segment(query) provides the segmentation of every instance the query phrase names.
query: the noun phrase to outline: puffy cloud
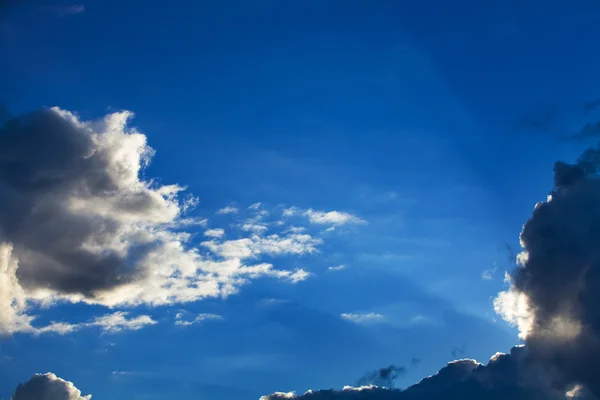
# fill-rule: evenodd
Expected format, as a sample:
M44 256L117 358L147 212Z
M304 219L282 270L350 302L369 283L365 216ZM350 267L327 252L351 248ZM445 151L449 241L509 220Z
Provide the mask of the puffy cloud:
M43 374L37 374L32 377L26 382L18 385L10 400L89 400L93 396L89 395L83 396L80 390L75 387L73 383L59 378L54 373L47 373Z
M155 151L146 144L146 136L127 124L133 114L126 112L112 113L98 121L83 121L68 111L52 107L10 120L0 129L0 334L36 331L30 326L35 317L28 314L28 305L39 301L49 306L57 300L103 305L109 307L134 306L144 304L157 306L196 301L205 298L231 295L251 279L268 276L296 283L310 275L301 269L292 271L278 270L271 264L257 261L258 256L299 255L314 253L322 241L307 234L284 232L263 237L258 235L222 242L211 241L203 243L204 253L191 244L192 235L184 230L191 225L204 225L207 221L185 216L198 202L197 198L184 194L185 188L177 185L163 185L141 178L143 169L148 165ZM45 330L66 332L77 324L59 323ZM205 231L211 237L222 236L219 229ZM238 209L227 207L221 213L232 213Z
M328 270L333 271L340 271L346 268L347 267L343 264L340 265L334 266L332 266L328 267Z
M216 214L221 215L233 214L237 214L239 211L239 209L235 207L231 206L227 206L218 210L217 210Z
M555 369L551 383L565 389L567 384L583 383L596 397L600 397L600 384L596 378L600 372L600 262L600 180L597 174L600 149L590 149L583 154L575 165L558 162L555 166L555 186L547 200L536 204L533 214L523 227L520 237L523 250L518 258L519 266L510 277L508 290L499 294L495 302L495 307L509 322L516 323L530 350L532 359Z
M289 217L299 215L307 217L310 223L315 224L323 224L335 226L349 224L366 224L367 222L354 215L345 212L337 211L319 211L311 209L306 210L302 210L296 207L284 209L283 214L284 217Z

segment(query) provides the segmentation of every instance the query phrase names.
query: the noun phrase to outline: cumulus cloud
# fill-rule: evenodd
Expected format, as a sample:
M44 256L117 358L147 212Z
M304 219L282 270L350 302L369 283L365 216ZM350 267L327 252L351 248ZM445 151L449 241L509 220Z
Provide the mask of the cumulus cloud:
M189 326L195 324L201 323L208 320L223 320L223 317L219 315L210 313L204 313L198 314L192 319L186 319L184 313L179 312L176 316L175 324L181 326Z
M81 391L75 387L73 383L62 379L51 373L37 374L32 377L26 382L18 385L10 400L87 400L91 399L92 395L82 395Z
M283 214L284 217L289 217L298 215L307 217L309 222L313 224L328 225L336 226L348 224L366 224L367 222L354 215L345 212L337 211L329 211L329 212L310 209L305 210L295 207L284 209Z
M218 210L217 210L216 214L221 215L233 214L237 214L239 211L239 209L235 207L231 206L227 206Z
M207 221L186 215L198 203L197 198L185 193L184 186L159 184L154 180L143 180L142 173L154 154L144 135L128 124L133 114L126 112L111 113L99 121L84 121L74 114L57 108L50 108L12 119L0 127L0 286L0 334L36 331L32 326L35 316L28 314L30 304L39 302L50 305L57 301L83 302L111 307L129 307L144 304L156 306L190 302L205 298L231 295L251 279L268 276L294 283L307 278L309 273L301 269L290 271L276 269L272 264L258 261L261 256L314 254L322 241L309 235L291 232L262 236L249 232L251 236L229 241L216 241L221 231L214 229L207 235L214 239L197 248L191 243L192 235L184 229L194 224L203 225ZM53 330L68 330L69 323L61 326L55 325ZM227 207L219 212L232 213L238 209Z
M340 316L344 319L354 323L360 324L373 323L382 321L385 317L381 314L370 312L372 313L342 313Z

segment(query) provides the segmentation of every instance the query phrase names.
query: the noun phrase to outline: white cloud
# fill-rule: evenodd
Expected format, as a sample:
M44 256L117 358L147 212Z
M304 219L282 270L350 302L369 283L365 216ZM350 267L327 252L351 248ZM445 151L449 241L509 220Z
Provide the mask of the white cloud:
M261 207L262 203L261 202L257 202L252 204L247 208L250 209L255 210L259 210Z
M288 217L300 215L307 217L310 223L315 224L326 224L334 226L349 224L366 224L367 222L354 215L346 212L336 211L322 211L310 209L304 210L297 207L291 207L283 210L283 216Z
M268 229L267 225L249 223L245 223L240 226L243 231L252 232L256 234L261 234L267 231Z
M343 264L339 264L341 265L333 266L328 267L328 270L333 271L340 271L346 268L347 267Z
M343 313L340 315L342 318L354 323L361 324L373 323L382 321L385 318L384 315L370 312L372 313Z
M220 209L216 211L216 214L220 215L233 214L237 214L239 211L239 209L235 207L231 206L227 206L225 207Z
M185 194L184 187L177 185L160 185L156 181L143 179L143 172L154 154L144 135L127 124L133 115L128 112L111 113L99 121L82 121L74 114L55 107L23 117L28 123L0 126L0 168L8 170L7 163L17 162L27 166L23 171L32 176L0 177L0 192L12 194L4 198L0 217L0 336L17 332L40 333L66 333L92 326L111 332L151 324L152 319L125 320L111 328L107 319L79 324L56 322L44 327L32 327L35 316L27 313L35 303L50 307L58 301L81 302L108 307L174 305L233 294L254 278L270 277L294 283L311 276L304 269L278 270L273 264L262 261L260 257L290 255L302 256L316 253L323 240L302 232L300 227L282 228L280 233L263 236L268 223L257 222L268 213L263 209L241 226L247 237L221 241L226 230L220 228L208 229L204 233L210 240L196 246L191 242L194 236L184 230L192 225L206 225L206 220L187 216L185 212L195 208L197 198ZM333 212L320 214L308 209L311 220L339 224L357 220L348 214ZM229 206L218 212L223 213L237 212L237 208ZM125 318L125 314L114 313L111 320ZM46 183L38 177L54 177ZM15 185L15 179L21 179L21 184Z
M188 320L190 319L184 319L184 314L179 312L176 316L175 324L181 326L189 326L194 324L201 323L208 320L223 320L222 316L215 314L207 313L203 313L196 315L194 319Z
M218 228L214 228L216 229L209 229L204 232L204 235L208 237L219 238L223 237L225 233L224 229Z
M129 319L127 312L118 311L111 314L107 314L96 318L88 322L75 324L60 322L53 322L48 325L41 327L28 327L27 331L37 335L51 333L62 335L68 334L86 328L92 328L97 327L106 333L115 333L123 331L138 330L146 326L158 323L147 315L142 315Z
M90 400L92 395L82 395L81 391L75 387L73 383L62 379L49 372L44 374L37 374L33 376L26 382L18 386L10 400L13 400L84 400Z

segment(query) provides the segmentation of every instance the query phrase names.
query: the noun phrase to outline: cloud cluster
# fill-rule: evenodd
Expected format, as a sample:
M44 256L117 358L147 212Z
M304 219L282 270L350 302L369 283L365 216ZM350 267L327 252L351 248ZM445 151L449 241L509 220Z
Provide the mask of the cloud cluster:
M190 228L206 225L206 221L185 215L198 203L198 199L185 193L185 187L143 179L143 171L155 153L146 143L146 136L129 126L130 112L113 113L98 121L83 121L72 113L56 108L50 108L12 119L0 128L0 334L37 330L31 326L34 316L28 314L28 306L36 302L51 304L57 301L83 302L111 307L125 307L143 304L162 305L191 302L204 298L230 295L251 279L268 276L296 283L311 275L302 269L278 271L271 263L259 262L261 257L283 255L302 255L316 252L321 239L297 232L286 231L264 236L264 230L248 227L248 236L233 240L223 240L225 230L214 228L203 232L210 239L198 247L192 246ZM238 208L226 207L219 214L238 213ZM252 208L264 216L258 204Z
M58 377L52 373L47 373L43 374L37 374L32 377L26 382L18 385L10 400L89 400L93 396L89 395L83 396L80 390L75 387L72 382L66 381Z

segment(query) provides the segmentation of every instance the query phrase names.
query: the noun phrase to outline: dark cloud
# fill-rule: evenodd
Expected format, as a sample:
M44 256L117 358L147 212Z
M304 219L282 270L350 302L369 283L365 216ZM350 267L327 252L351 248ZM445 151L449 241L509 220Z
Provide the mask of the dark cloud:
M410 366L416 368L418 367L421 362L422 361L418 358L414 357L410 359Z
M296 397L302 399L336 399L459 400L506 399L524 400L551 399L600 399L600 254L600 146L585 151L574 164L557 162L554 167L554 186L546 201L536 204L532 215L524 225L520 237L522 251L516 258L519 264L511 275L509 289L499 294L494 303L496 309L506 320L519 326L525 345L513 348L509 354L496 354L485 366L470 360L461 360L450 363L436 374L404 390L385 390L380 387L310 392ZM264 398L270 399L296 398L291 395L279 393ZM453 349L452 356L457 357L464 353L464 347ZM554 114L542 114L542 121L551 120ZM541 122L531 125L546 129Z
M599 109L600 109L600 99L596 99L586 102L584 105L584 111L587 115L587 113L591 113Z
M499 354L493 357L486 366L468 359L451 362L436 374L404 390L386 389L378 387L346 388L340 391L330 390L313 391L297 396L287 393L278 393L268 396L264 396L261 400L297 399L306 400L334 399L347 400L361 399L368 400L473 400L505 400L545 400L564 397L539 386L533 378L529 379L529 385L524 385L521 381L521 376L520 372L523 348L516 347L508 354Z
M394 383L397 378L406 372L405 368L401 366L390 365L390 366L378 369L378 370L368 372L362 377L358 380L357 385L360 386L373 385L381 387L391 388L394 387Z
M596 397L600 396L600 383L597 379L600 374L600 276L600 180L597 174L600 157L599 148L592 148L583 153L576 164L555 163L555 186L548 201L537 204L532 216L523 227L521 239L524 250L521 257L521 266L513 273L513 295L525 296L528 302L530 317L523 329L533 360L553 366L556 370L555 384L564 387L572 382L584 383Z
M73 383L64 380L51 373L37 374L32 377L26 382L18 385L10 400L89 400L91 395L82 396L81 391L74 386Z

